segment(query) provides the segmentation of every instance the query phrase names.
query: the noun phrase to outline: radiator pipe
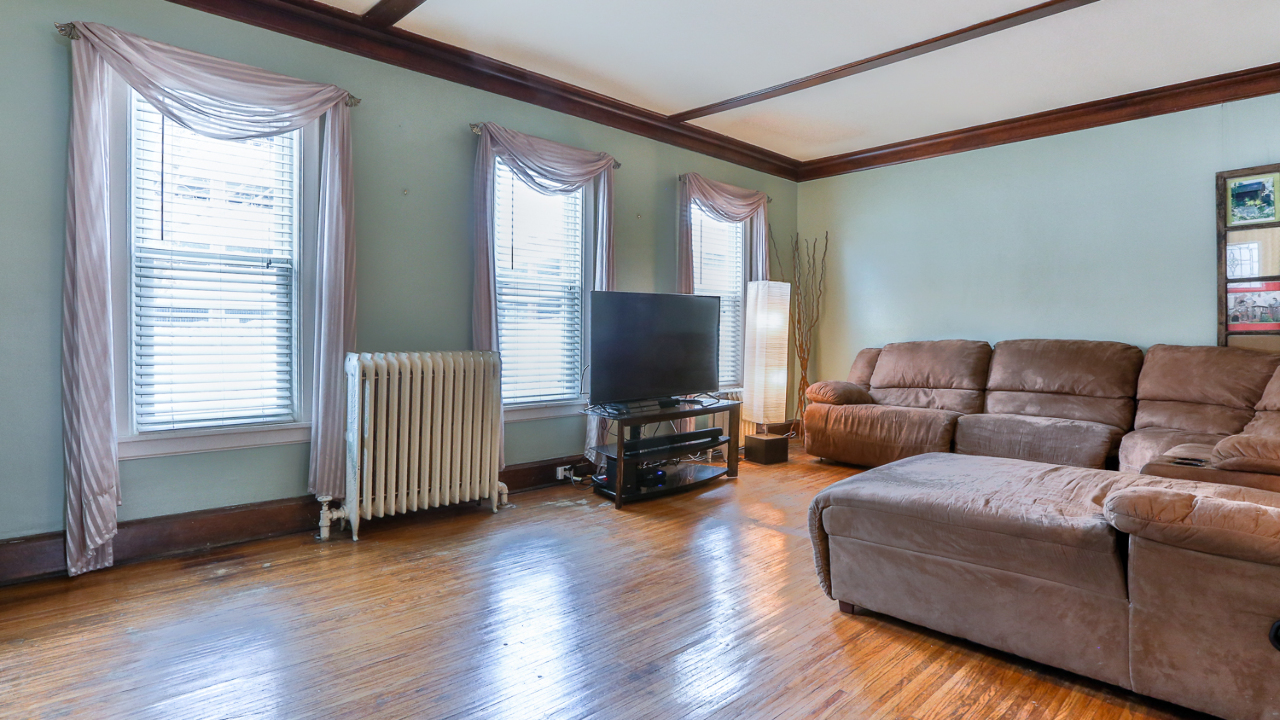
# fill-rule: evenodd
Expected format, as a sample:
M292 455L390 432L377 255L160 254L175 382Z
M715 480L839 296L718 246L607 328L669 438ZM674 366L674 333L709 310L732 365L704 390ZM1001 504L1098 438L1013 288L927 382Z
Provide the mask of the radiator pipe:
M333 501L332 496L324 495L317 496L317 500L322 504L319 523L319 540L326 541L330 539L330 528L331 522L346 519L348 515L345 507L330 509L329 503Z
M497 484L498 505L494 508L494 512L496 512L498 507L509 507L508 498L508 488L506 484L500 481Z

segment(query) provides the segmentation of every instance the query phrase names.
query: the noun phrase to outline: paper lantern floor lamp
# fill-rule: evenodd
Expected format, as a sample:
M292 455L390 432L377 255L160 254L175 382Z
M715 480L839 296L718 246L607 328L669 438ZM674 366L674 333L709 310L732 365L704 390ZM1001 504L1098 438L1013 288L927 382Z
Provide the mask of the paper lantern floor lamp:
M789 369L788 348L789 344L791 284L783 282L755 281L748 283L745 313L743 416L747 421L763 425L785 422ZM766 432L748 436L745 443L747 460L761 465L787 461L787 437Z

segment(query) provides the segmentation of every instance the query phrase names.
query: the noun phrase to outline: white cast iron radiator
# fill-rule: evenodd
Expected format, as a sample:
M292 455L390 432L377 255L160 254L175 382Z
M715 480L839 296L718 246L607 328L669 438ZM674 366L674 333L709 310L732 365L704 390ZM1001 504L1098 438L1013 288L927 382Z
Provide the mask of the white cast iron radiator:
M488 499L495 513L507 490L498 480L502 445L501 361L498 352L421 352L417 353L348 353L345 364L347 383L347 448L346 497L343 510L331 511L328 519L345 516L351 523L353 541L358 538L359 521L434 507ZM321 536L326 536L327 525L322 517Z

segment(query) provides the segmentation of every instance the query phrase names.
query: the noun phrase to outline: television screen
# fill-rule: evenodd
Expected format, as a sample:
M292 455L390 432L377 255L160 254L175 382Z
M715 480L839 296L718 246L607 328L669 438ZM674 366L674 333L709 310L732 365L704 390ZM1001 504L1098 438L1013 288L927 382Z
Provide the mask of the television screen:
M718 390L719 297L710 296L594 291L591 297L591 330L590 403L600 404L663 398Z

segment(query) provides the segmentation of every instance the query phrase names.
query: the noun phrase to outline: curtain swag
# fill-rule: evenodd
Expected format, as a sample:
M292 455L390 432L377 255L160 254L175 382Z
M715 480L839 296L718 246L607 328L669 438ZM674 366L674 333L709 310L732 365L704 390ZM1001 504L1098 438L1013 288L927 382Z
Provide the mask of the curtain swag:
M614 170L618 166L615 159L607 153L588 151L509 130L493 123L485 122L471 127L479 135L474 176L473 198L475 269L473 309L473 349L495 351L499 349L496 307L496 285L492 221L494 208L493 179L495 161L499 158L519 177L538 192L549 195L573 192L594 182L594 246L593 289L611 291L614 287L614 263L612 207ZM591 448L604 442L605 422L592 420L588 424L587 457L595 462Z
M120 499L112 346L108 165L109 89L113 72L172 121L201 135L227 140L263 137L289 132L324 116L318 225L316 337L309 488L315 493L341 496L343 490L345 403L343 364L345 352L354 348L355 318L353 203L349 111L359 101L337 86L307 82L152 41L96 23L76 22L57 25L59 32L72 39L73 77L63 301L63 400L65 475L67 490L66 538L68 571L71 576L111 565Z
M724 222L740 222L750 220L747 226L744 260L748 282L769 279L769 256L767 240L768 227L767 212L768 198L765 193L741 188L707 179L696 173L688 173L679 177L678 210L679 223L677 243L677 272L678 292L688 294L693 292L692 224L689 207L694 203L706 213Z

